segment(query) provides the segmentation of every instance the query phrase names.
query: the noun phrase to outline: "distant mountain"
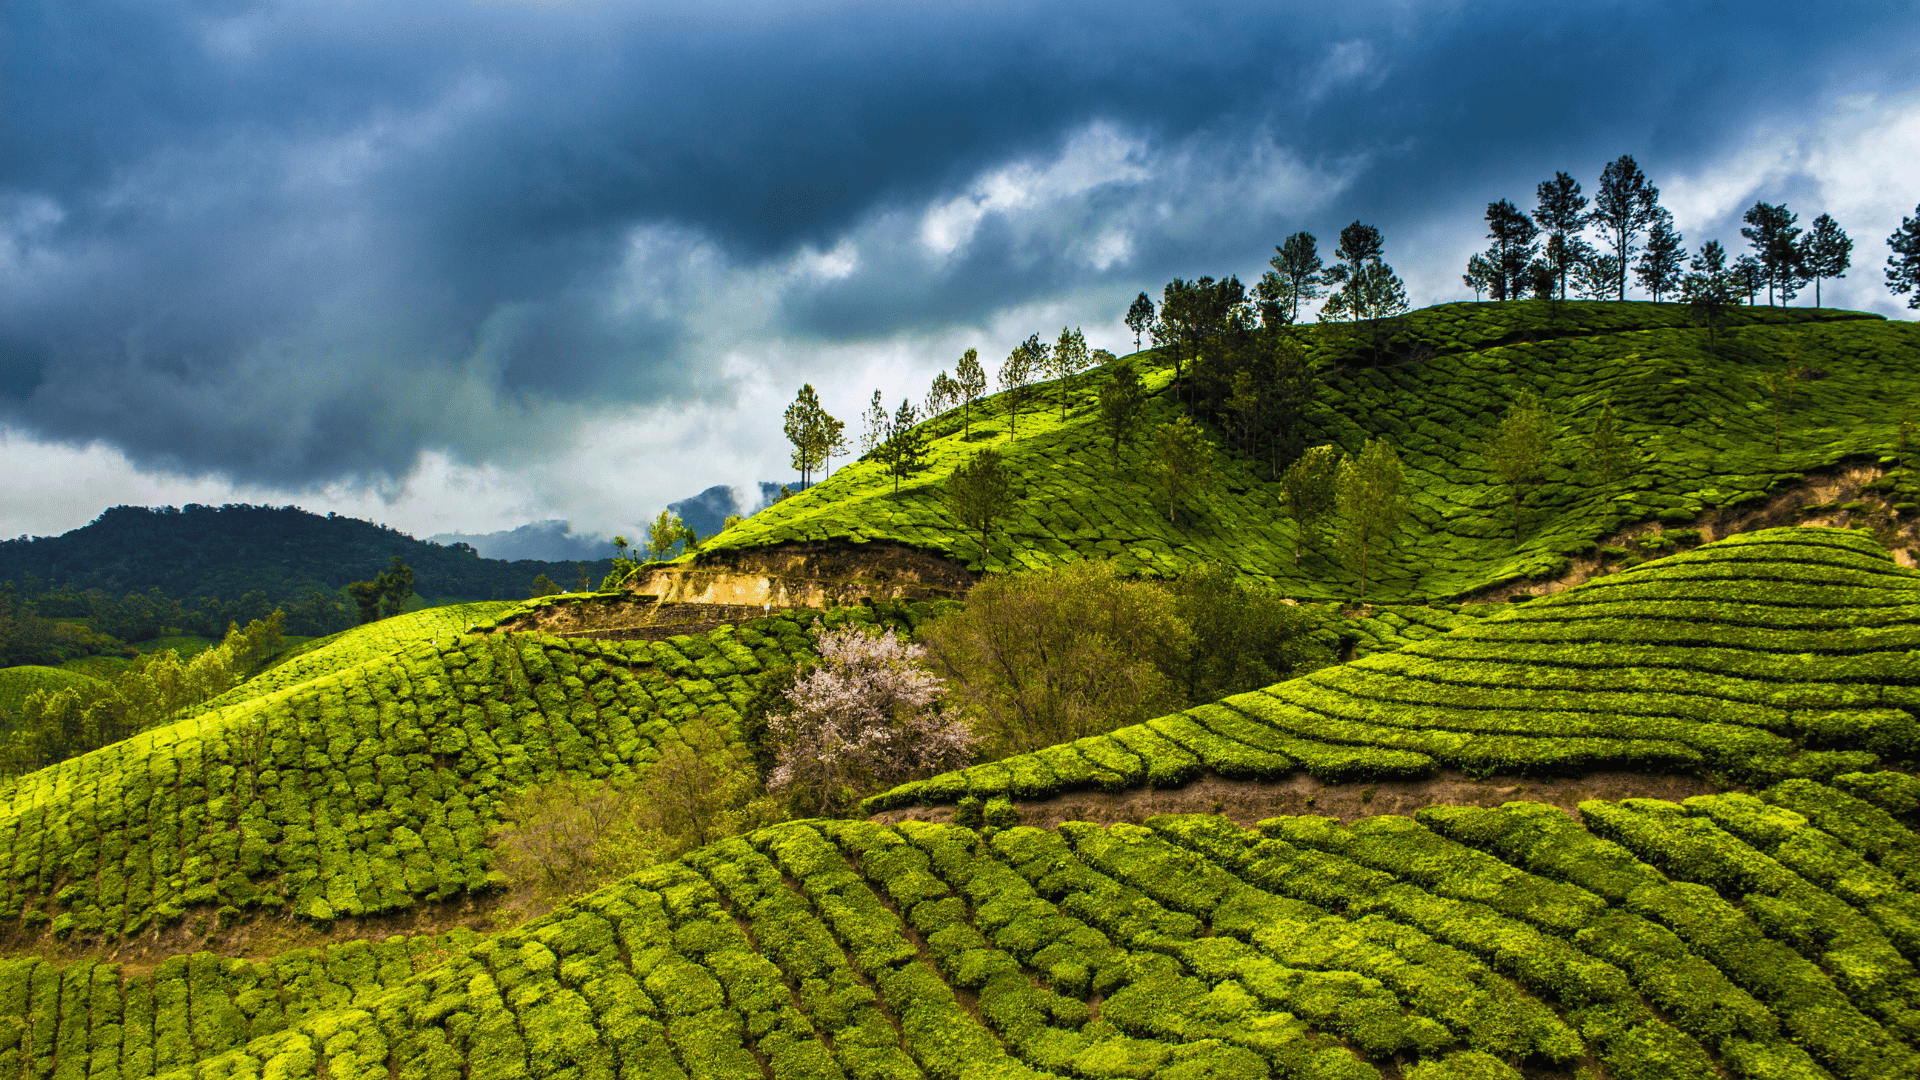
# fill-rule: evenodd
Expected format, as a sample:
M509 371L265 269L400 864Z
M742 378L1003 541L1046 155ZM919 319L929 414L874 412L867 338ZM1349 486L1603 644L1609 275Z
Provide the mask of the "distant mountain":
M727 517L736 514L746 516L778 499L782 485L774 482L759 482L759 499L749 507L741 508L739 501L739 489L726 485L713 486L693 497L669 504L667 508L679 516L682 522L695 530L701 538L709 537L720 531ZM802 490L799 483L787 484L790 491Z
M441 533L428 538L428 542L451 546L459 542L471 546L484 558L506 560L578 561L610 558L613 552L610 538L572 535L570 522L555 519L527 524L514 529L483 534Z
M158 587L169 596L235 598L261 591L273 602L293 601L315 587L331 591L353 581L370 579L385 569L391 556L398 555L415 571L415 589L422 597L480 599L524 599L533 580L543 573L566 588L576 586L583 573L595 585L611 568L610 561L501 560L485 558L466 544L443 545L421 540L382 525L331 514L322 516L294 507L188 505L183 508L113 507L88 525L59 536L0 541L0 581L13 581L31 590L66 587L82 590L97 588L118 595Z

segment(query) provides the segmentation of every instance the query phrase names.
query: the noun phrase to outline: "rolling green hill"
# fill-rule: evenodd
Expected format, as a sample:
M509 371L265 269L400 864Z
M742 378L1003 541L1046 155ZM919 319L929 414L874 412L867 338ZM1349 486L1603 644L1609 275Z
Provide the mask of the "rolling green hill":
M1902 403L1920 398L1920 327L1846 312L1745 308L1716 341L1688 323L1679 305L1588 303L1529 302L1443 305L1410 315L1400 348L1425 359L1363 368L1352 342L1313 327L1298 331L1323 374L1323 388L1309 416L1309 444L1332 443L1356 453L1368 437L1387 437L1400 452L1412 497L1411 520L1369 591L1379 601L1461 596L1491 584L1556 572L1627 522L1656 519L1678 524L1711 509L1751 504L1808 473L1850 459L1878 459L1895 445ZM1293 560L1295 531L1263 466L1222 454L1218 482L1190 523L1172 524L1137 446L1116 466L1092 407L1101 375L1097 370L1037 389L1012 438L1005 394L974 405L971 439L958 409L929 422L926 467L895 491L886 467L871 460L849 465L807 492L772 506L710 541L696 558L706 561L770 545L815 541L896 541L993 570L1108 557L1127 572L1172 576L1202 560L1225 560L1303 597L1353 596L1358 580L1312 544L1298 567ZM1512 540L1501 489L1479 449L1522 390L1535 393L1564 428L1547 482L1531 495L1520 542ZM942 500L942 478L982 446L1005 454L1023 497L988 559L956 523ZM1612 508L1582 470L1581 446L1602 403L1609 399L1641 461ZM1781 452L1774 452L1774 418L1766 379L1794 363L1815 372L1782 415ZM1173 415L1172 370L1149 353L1133 358L1154 395L1148 414L1160 420ZM1069 418L1060 421L1058 393L1070 401Z
M1207 770L1227 777L1272 778L1301 768L1328 782L1427 775L1443 765L1479 773L1575 773L1605 769L1704 770L1747 783L1801 775L1822 777L1920 758L1920 664L1920 572L1896 566L1872 539L1856 531L1800 528L1745 534L1619 572L1387 652L1137 726L903 786L867 801L869 811L976 796L1040 797L1076 788L1121 789L1178 784Z

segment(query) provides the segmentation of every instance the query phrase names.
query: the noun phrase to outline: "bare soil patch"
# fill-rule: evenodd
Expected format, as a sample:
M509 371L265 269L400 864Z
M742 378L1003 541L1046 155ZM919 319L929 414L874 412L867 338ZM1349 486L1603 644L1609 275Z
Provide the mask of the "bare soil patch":
M694 563L656 569L635 587L639 593L656 595L665 602L823 608L854 604L866 599L946 599L963 597L977 579L964 565L911 546L887 542L856 543L829 541L720 552L699 557Z
M563 600L498 624L490 633L542 632L564 637L581 637L602 640L659 640L682 634L703 634L723 624L736 624L771 613L771 606L734 604L662 603L654 596L622 593L589 595L570 602Z
M1231 780L1210 774L1176 789L1140 789L1112 794L1095 791L1072 792L1044 799L1015 801L1021 824L1050 828L1068 820L1096 823L1139 822L1158 814L1217 814L1246 827L1268 817L1309 814L1334 817L1346 823L1378 815L1410 815L1428 805L1467 805L1489 807L1520 800L1553 804L1577 819L1576 803L1588 799L1654 798L1673 801L1725 789L1691 775L1606 772L1574 777L1533 778L1498 776L1476 779L1456 771L1446 771L1424 780L1327 785L1302 772L1274 781ZM950 822L952 806L897 809L873 816L872 820L888 824L908 820Z

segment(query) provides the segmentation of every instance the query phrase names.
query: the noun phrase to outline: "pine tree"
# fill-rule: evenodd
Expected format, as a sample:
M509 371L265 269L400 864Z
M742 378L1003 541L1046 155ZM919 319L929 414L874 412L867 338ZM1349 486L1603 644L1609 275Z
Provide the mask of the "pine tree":
M1609 265L1614 274L1613 296L1624 300L1627 272L1636 250L1635 243L1639 235L1654 222L1658 209L1658 189L1649 183L1631 155L1624 155L1605 166L1594 200L1594 210L1589 219L1599 225L1613 247L1613 263Z
M1147 293L1141 292L1130 307L1124 322L1136 335L1136 351L1140 350L1142 336L1151 329L1156 320L1155 305Z
M910 401L903 398L900 406L889 421L886 440L880 446L877 457L890 468L894 482L894 494L898 494L901 477L918 471L924 450L924 432L919 428L917 411Z
M1059 383L1056 389L1061 412L1061 420L1065 422L1067 413L1067 379L1085 369L1089 362L1089 354L1083 334L1079 328L1063 328L1052 350L1050 370Z
M1494 263L1483 253L1475 252L1470 257L1466 274L1462 276L1463 283L1474 290L1476 302L1480 301L1483 294L1491 294L1494 285L1495 273Z
M1640 260L1635 267L1635 275L1639 284L1651 294L1655 302L1659 301L1663 293L1671 292L1680 285L1685 267L1683 236L1673 229L1672 215L1661 207L1649 227L1646 245Z
M1888 258L1884 273L1889 290L1897 295L1913 292L1907 303L1910 308L1920 308L1920 206L1916 206L1915 217L1903 217L1901 226L1887 238L1887 244L1893 253Z
M983 367L979 362L977 349L969 348L965 352L955 368L955 384L963 409L963 419L964 437L970 438L970 405L985 393L987 381Z
M1276 256L1270 259L1271 270L1264 274L1256 289L1256 295L1262 303L1263 320L1269 325L1280 324L1290 325L1298 321L1298 309L1301 302L1316 299L1321 295L1324 265L1318 252L1316 238L1310 233L1302 231L1289 236L1282 245L1276 247ZM1284 319L1279 315L1280 304L1286 306Z
M1820 284L1824 278L1843 278L1850 267L1853 242L1830 215L1822 214L1815 221L1803 241L1802 262L1806 273L1812 277L1816 286L1816 308L1821 306Z
M1535 223L1547 234L1546 257L1557 278L1560 298L1565 300L1567 275L1570 269L1588 253L1586 244L1578 235L1587 220L1586 209L1588 202L1578 181L1565 172L1557 172L1553 180L1540 183L1536 189L1537 204L1533 216Z
M892 437L891 422L882 400L882 392L877 388L871 398L868 407L862 415L863 425L861 444L863 454L870 454L885 444Z
M1754 256L1764 276L1770 305L1788 303L1806 280L1802 263L1802 252L1798 240L1801 230L1796 226L1797 218L1785 205L1758 202L1742 216L1748 227L1741 228L1741 235L1749 240L1755 249Z
M1486 254L1493 267L1492 288L1493 299L1497 301L1520 298L1526 286L1528 270L1536 252L1534 242L1539 229L1510 202L1504 199L1487 205L1486 220L1489 231L1487 235L1493 242Z
M800 474L802 486L809 482L812 470L822 464L829 442L823 421L824 413L820 406L816 391L810 384L805 384L784 413L784 434L793 445L791 456L791 467Z

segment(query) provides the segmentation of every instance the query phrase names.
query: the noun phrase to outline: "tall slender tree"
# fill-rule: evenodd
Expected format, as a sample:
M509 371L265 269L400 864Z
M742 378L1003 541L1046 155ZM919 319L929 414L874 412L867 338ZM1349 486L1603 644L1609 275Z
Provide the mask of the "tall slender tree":
M989 447L976 453L951 473L946 483L946 496L949 507L962 524L980 534L981 561L983 568L988 557L990 536L993 524L1003 516L1012 502L1011 474L1000 454Z
M1850 267L1853 242L1830 215L1822 213L1815 221L1803 240L1802 262L1806 273L1812 277L1816 287L1816 308L1821 306L1820 283L1825 278L1843 278Z
M1112 439L1111 459L1117 464L1121 443L1131 436L1137 426L1146 402L1146 393L1137 373L1131 364L1113 364L1109 369L1100 389L1099 400L1100 416Z
M1213 477L1212 463L1214 447L1201 428L1184 413L1179 413L1171 421L1160 426L1154 448L1153 471L1160 481L1168 500L1170 522L1177 522L1177 511L1184 498L1207 488Z
M1555 272L1561 299L1565 299L1567 274L1571 267L1581 257L1586 246L1579 236L1587 220L1586 210L1588 202L1578 181L1565 172L1557 172L1553 180L1541 182L1536 189L1537 204L1533 214L1534 221L1547 236L1545 253L1548 264Z
M1528 269L1535 256L1535 240L1539 231L1532 221L1509 201L1504 199L1487 205L1486 220L1489 229L1488 238L1493 241L1486 255L1494 267L1493 286L1493 299L1497 301L1520 298L1525 293L1529 275Z
M1338 543L1343 563L1360 578L1360 599L1364 602L1373 567L1375 549L1390 548L1398 534L1407 503L1402 470L1397 454L1385 439L1369 439L1360 454L1340 461L1335 478L1335 503L1343 520Z
M1000 386L1008 404L1010 420L1010 435L1017 435L1017 419L1027 391L1037 373L1045 369L1051 348L1035 334L1015 348L1001 366L998 374Z
M1270 259L1271 270L1264 274L1256 289L1262 308L1263 321L1270 325L1279 324L1290 325L1298 321L1298 309L1301 302L1316 299L1322 295L1324 265L1318 252L1316 238L1310 233L1302 231L1291 235L1276 250L1277 255ZM1280 304L1285 306L1285 316L1280 317ZM1273 312L1269 318L1269 304Z
M816 391L810 384L804 384L784 414L784 434L793 445L790 464L800 475L802 485L808 484L813 469L822 464L827 448L825 426L822 421L825 414L820 405Z
M1383 238L1379 229L1356 220L1342 230L1335 256L1340 262L1324 271L1323 277L1328 284L1346 284L1358 275L1367 264L1381 261L1383 253Z
M1741 228L1741 235L1749 240L1755 250L1753 254L1763 273L1770 305L1783 304L1791 300L1805 280L1798 240L1801 230L1796 226L1797 216L1783 204L1757 202L1742 215L1747 227Z
M862 414L863 426L861 445L863 454L869 454L882 446L891 436L891 420L882 400L882 392L876 388L866 411Z
M1509 407L1505 416L1483 448L1484 457L1508 489L1510 497L1510 522L1516 543L1520 536L1522 508L1527 491L1544 481L1551 457L1555 429L1538 399L1529 394L1524 394Z
M1327 445L1310 448L1286 468L1281 478L1283 504L1295 523L1294 562L1298 565L1309 537L1318 538L1321 523L1335 508L1336 476L1342 459L1336 446Z
M959 391L956 383L943 369L933 379L923 405L923 415L929 419L939 416L959 402Z
M986 374L979 361L977 349L968 348L956 366L955 386L962 404L964 437L970 437L970 405L984 394L987 384Z
M1484 294L1491 294L1495 273L1494 263L1483 253L1475 252L1470 256L1467 273L1462 276L1463 283L1474 290L1477 303Z
M1156 312L1154 303L1147 293L1141 292L1132 303L1125 319L1125 324L1136 333L1136 352L1141 348L1142 336L1154 326L1156 319Z
M1585 446L1585 465L1610 506L1613 501L1616 487L1627 478L1634 463L1631 447L1621 432L1609 397L1603 402Z
M1682 282L1682 299L1688 304L1692 320L1709 328L1710 341L1716 340L1719 327L1725 322L1728 310L1737 302L1735 273L1728 267L1725 250L1718 240L1706 242L1690 265L1690 272Z
M1613 267L1616 276L1614 294L1617 299L1624 299L1628 269L1636 250L1637 239L1655 220L1658 207L1658 189L1649 183L1631 155L1624 155L1604 167L1594 199L1594 210L1589 219L1600 227L1612 247L1617 266Z
M1903 216L1901 226L1887 238L1887 244L1892 253L1888 258L1885 270L1885 279L1890 291L1897 295L1913 292L1907 303L1910 308L1920 308L1920 205L1912 218Z
M1652 295L1654 301L1658 302L1663 294L1674 291L1680 284L1685 267L1685 250L1682 236L1674 229L1671 213L1661 207L1649 227L1645 248L1635 268L1635 276L1639 284Z
M1063 328L1051 352L1050 371L1059 382L1056 391L1059 402L1062 422L1066 420L1068 395L1067 379L1085 369L1090 361L1089 353L1082 331L1078 328Z

